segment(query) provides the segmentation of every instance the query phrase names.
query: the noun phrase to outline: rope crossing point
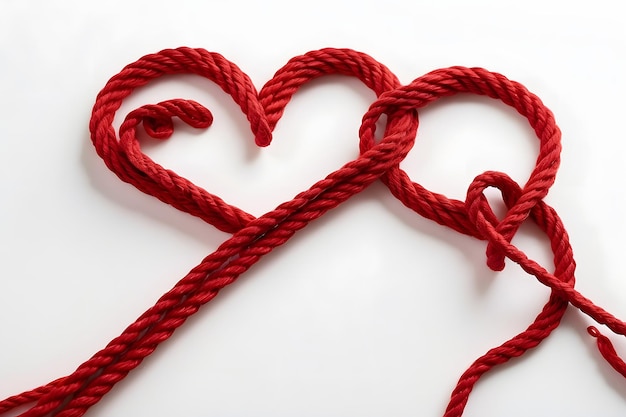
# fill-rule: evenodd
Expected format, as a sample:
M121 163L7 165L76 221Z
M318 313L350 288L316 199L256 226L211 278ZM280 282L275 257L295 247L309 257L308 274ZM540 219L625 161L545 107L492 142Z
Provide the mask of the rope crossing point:
M494 270L503 270L506 257L552 290L550 298L527 329L481 356L463 373L452 393L444 417L461 416L473 387L484 373L537 346L557 328L569 303L618 335L626 335L626 324L586 298L574 288L575 261L566 231L556 211L543 201L555 179L560 160L561 136L553 115L537 97L520 84L509 80L502 75L479 68L453 67L432 71L403 86L389 69L366 54L346 49L323 49L292 58L258 92L247 75L221 55L204 50L181 47L146 56L127 66L110 80L97 97L90 123L91 137L96 150L107 166L123 181L232 235L117 337L80 366L71 374L34 389L0 401L0 417L19 407L28 407L20 417L78 417L84 414L191 316L266 254L284 243L300 229L380 179L402 203L422 216L487 243L487 265ZM258 218L234 206L156 163L143 153L136 138L137 130L141 125L152 138L168 139L174 131L173 117L195 128L208 128L213 120L210 110L191 100L175 99L140 107L127 115L117 135L113 127L114 116L124 100L136 89L163 75L192 73L212 80L237 103L248 119L257 146L270 145L273 130L294 93L308 81L329 74L339 74L358 78L378 96L364 116L360 130L360 155L292 199ZM469 185L465 201L454 200L433 192L412 181L399 165L413 146L418 127L418 110L437 100L458 93L467 93L488 96L514 108L527 119L540 141L539 156L527 182L522 187L502 172L484 172ZM550 271L528 257L510 242L526 219L534 221L550 240L554 264ZM596 338L600 354L626 378L626 364L620 359L608 338L592 325L587 332ZM500 191L507 210L505 217L498 221L483 192L490 187ZM383 114L388 118L383 138L375 140L376 125Z

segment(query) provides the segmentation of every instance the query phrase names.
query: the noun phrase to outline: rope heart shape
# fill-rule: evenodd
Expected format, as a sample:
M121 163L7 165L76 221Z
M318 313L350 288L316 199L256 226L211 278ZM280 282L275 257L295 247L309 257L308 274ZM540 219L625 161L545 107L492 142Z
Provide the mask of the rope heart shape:
M496 270L504 268L504 258L508 257L553 290L549 301L528 329L481 357L464 373L452 395L446 416L461 416L472 387L485 371L536 346L557 327L567 305L571 303L617 333L625 334L626 328L623 323L595 305L574 290L574 261L565 230L557 214L542 201L555 178L559 162L560 132L550 111L520 84L480 68L455 67L433 71L405 86L383 65L365 54L345 49L323 49L292 58L258 93L247 75L221 55L200 49L177 48L146 56L126 67L109 81L96 99L90 124L92 140L98 153L119 178L177 208L200 218L233 236L195 267L122 333L70 375L0 402L0 414L31 402L37 403L19 416L81 416L191 316L272 249L283 244L296 232L380 178L405 205L422 215L461 232L487 241L488 266ZM196 128L208 128L213 120L210 111L198 103L189 100L175 99L141 107L129 113L120 128L119 140L112 126L115 114L124 99L137 88L162 75L192 73L211 79L233 98L249 121L257 145L266 146L271 142L272 132L293 94L307 81L329 73L356 76L378 96L364 117L360 132L361 155L292 199L258 218L230 204L153 161L141 151L135 134L140 124L153 138L166 139L173 133L173 116ZM489 172L479 175L470 186L465 202L448 199L413 182L398 166L413 146L418 126L417 110L433 101L457 93L481 94L501 100L527 118L540 140L539 158L527 182L522 188L503 173ZM548 236L554 252L555 270L551 274L509 243L519 227L530 216ZM499 221L491 210L483 193L488 186L500 189L509 212ZM617 370L626 369L606 338L593 328L588 331L596 337L602 354ZM387 116L385 132L381 141L375 140L376 124L383 114Z
M207 128L212 122L212 113L197 103L185 100L172 100L154 105L145 106L130 113L121 127L119 142L112 125L116 110L121 106L122 102L132 91L165 74L191 73L208 78L222 88L239 106L248 119L257 145L266 147L271 142L272 133L292 95L306 82L326 74L338 74L357 77L378 95L400 85L396 77L384 66L367 55L348 50L326 49L310 52L289 61L258 93L248 76L235 65L219 54L199 49L180 48L146 56L125 68L109 81L97 98L90 126L93 141L97 151L109 168L123 180L181 210L201 218L224 232L233 233L250 223L255 217L197 186L173 172L158 165L142 152L136 139L134 130L141 122L150 136L161 139L169 137L173 131L171 117L177 117L195 128ZM387 129L399 132L403 129L414 134L417 127L417 119L400 121L410 127L405 128L392 121ZM401 152L407 152L410 148L407 143Z

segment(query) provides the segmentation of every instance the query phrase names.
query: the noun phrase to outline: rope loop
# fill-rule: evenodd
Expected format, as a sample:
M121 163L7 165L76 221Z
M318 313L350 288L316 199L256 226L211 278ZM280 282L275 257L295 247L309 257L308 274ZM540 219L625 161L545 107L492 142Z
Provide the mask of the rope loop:
M504 252L494 250L494 244L490 241L486 229L491 229L510 242L518 228L527 217L517 215L512 209L516 207L523 192L519 185L505 173L492 171L488 171L479 175L473 180L468 189L465 204L469 219L475 225L479 238L488 240L487 253L487 264L493 271L501 271L504 267ZM486 189L491 187L499 190L507 208L507 212L503 220L499 221L492 209L484 193ZM505 229L505 225L513 225Z

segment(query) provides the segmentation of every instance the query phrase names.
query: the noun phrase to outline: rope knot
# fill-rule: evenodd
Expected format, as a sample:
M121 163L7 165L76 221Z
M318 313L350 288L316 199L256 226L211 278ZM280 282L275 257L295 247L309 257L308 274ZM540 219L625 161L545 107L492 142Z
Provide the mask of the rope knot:
M475 226L478 233L478 237L488 241L486 253L488 267L495 271L503 271L505 264L505 254L491 237L495 234L502 236L509 243L521 224L528 216L529 211L521 212L517 209L522 190L520 186L505 173L493 171L486 171L475 178L469 186L466 198L465 205L469 219ZM484 193L486 189L491 187L498 189L501 194L508 211L503 219L499 220L493 211Z

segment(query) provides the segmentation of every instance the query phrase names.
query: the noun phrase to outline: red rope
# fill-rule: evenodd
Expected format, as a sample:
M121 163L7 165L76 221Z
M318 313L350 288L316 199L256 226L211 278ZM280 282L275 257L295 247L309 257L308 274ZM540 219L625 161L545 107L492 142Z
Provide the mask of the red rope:
M574 289L574 258L565 228L556 212L543 201L556 176L560 155L560 132L551 113L538 98L521 85L502 76L479 68L452 67L431 72L405 86L383 65L365 54L345 49L324 49L293 58L258 92L247 75L221 55L200 49L177 48L146 56L126 67L109 81L97 97L90 124L91 137L97 152L112 171L122 180L174 207L198 217L233 236L194 268L123 332L69 375L40 387L0 401L0 414L31 404L21 417L63 416L80 417L138 365L192 315L267 253L286 242L296 232L380 178L396 197L415 212L440 224L487 242L487 265L494 270L502 270L507 257L552 290L549 300L527 329L480 357L464 372L452 393L445 417L461 416L474 385L485 372L537 346L558 326L567 306L571 304L617 334L626 335L626 324L594 304ZM213 121L210 111L194 101L177 99L140 107L128 114L121 126L118 137L112 125L116 111L134 90L163 75L193 73L210 79L230 95L248 118L257 146L268 146L272 133L292 95L306 82L326 74L339 74L357 77L379 97L364 116L360 132L361 155L287 202L257 218L157 164L142 152L135 134L140 125L155 139L168 139L174 131L173 117L197 128L208 128ZM503 172L484 172L470 184L465 201L454 200L428 190L411 180L398 166L413 146L418 126L417 110L440 98L459 93L486 95L513 107L528 120L541 142L536 165L525 185L520 186ZM555 267L549 272L510 243L518 228L529 217L550 239ZM590 326L589 333L596 338L601 355L618 371L626 377L626 367L607 338ZM496 218L483 192L487 187L499 188L508 211L502 221ZM382 115L388 116L382 141L375 140L376 124Z

